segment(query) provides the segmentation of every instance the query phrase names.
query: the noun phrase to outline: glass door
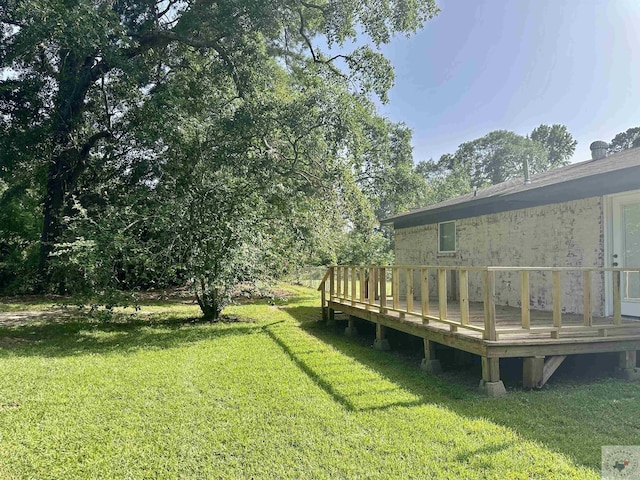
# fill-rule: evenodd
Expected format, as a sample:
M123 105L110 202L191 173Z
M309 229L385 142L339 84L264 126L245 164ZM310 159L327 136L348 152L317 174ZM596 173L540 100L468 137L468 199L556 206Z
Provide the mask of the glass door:
M622 272L621 279L622 314L630 316L640 316L640 194L613 198L613 253L612 266L628 267L631 269Z

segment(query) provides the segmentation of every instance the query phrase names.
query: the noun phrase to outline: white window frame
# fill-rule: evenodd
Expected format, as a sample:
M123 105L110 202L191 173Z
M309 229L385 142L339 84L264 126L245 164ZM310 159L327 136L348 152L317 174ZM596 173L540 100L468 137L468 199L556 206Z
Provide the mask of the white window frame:
M440 222L438 224L438 254L449 254L457 252L457 231L456 220ZM441 250L441 238L440 229L443 224L449 224L453 222L454 228L454 250Z

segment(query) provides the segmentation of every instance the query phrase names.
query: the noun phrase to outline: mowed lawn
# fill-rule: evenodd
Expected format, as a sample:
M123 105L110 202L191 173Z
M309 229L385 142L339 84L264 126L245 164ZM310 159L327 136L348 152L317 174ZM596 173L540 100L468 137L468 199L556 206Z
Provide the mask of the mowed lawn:
M0 328L0 479L144 478L315 479L395 478L508 479L599 478L600 445L637 444L640 440L640 386L610 379L553 385L540 392L510 391L506 398L484 399L464 383L425 374L399 354L375 352L363 342L343 336L316 321L320 315L316 291L291 287L294 296L287 301L263 301L229 308L226 313L239 317L240 322L211 324L190 322L199 313L195 306L169 303L145 306L139 314L124 313L109 322L59 314ZM5 311L18 308L3 305Z

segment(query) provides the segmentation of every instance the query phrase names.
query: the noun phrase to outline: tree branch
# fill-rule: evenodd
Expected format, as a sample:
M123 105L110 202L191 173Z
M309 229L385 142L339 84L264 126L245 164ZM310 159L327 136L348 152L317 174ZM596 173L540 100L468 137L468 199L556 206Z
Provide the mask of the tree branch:
M222 59L226 66L232 78L240 97L245 98L245 91L234 63L229 54L220 41L222 37L218 39L200 39L181 36L172 31L156 31L143 35L131 34L132 38L137 38L141 46L148 48L152 48L155 46L164 46L174 42L200 49L213 49Z
M96 133L93 135L85 142L80 151L80 159L86 159L91 149L96 144L98 140L106 138L112 138L113 136L110 131L105 130Z

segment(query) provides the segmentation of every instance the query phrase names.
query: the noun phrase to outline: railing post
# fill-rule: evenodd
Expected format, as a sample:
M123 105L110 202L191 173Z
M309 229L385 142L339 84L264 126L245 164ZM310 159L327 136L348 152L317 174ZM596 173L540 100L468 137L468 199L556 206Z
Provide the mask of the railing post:
M523 270L521 273L521 325L523 329L531 329L530 320L530 286L529 271Z
M379 280L380 296L379 294L380 312L383 313L387 313L386 304L386 268L382 267L378 269Z
M562 326L562 300L561 271L555 269L552 273L553 284L552 288L553 316L553 324L558 330L550 333L552 338L559 338L559 330Z
M359 267L360 297L360 302L365 304L366 300L365 287L366 287L365 280L365 269L364 265Z
M585 326L592 326L593 321L592 312L592 301L591 297L592 287L592 273L589 269L583 272L583 322Z
M341 281L341 275L342 269L339 265L335 268L336 280L336 294L338 298L339 298L342 292Z
M621 272L618 270L613 272L613 319L615 325L622 325L621 310Z
M428 319L423 318L429 314L429 297L428 274L428 268L421 268L421 310L424 323L428 323Z
M495 304L495 275L493 271L488 270L483 272L484 279L484 327L483 338L487 340L497 340L496 329Z
M413 269L407 267L406 272L406 298L407 312L411 313L413 310L414 291L413 284Z

